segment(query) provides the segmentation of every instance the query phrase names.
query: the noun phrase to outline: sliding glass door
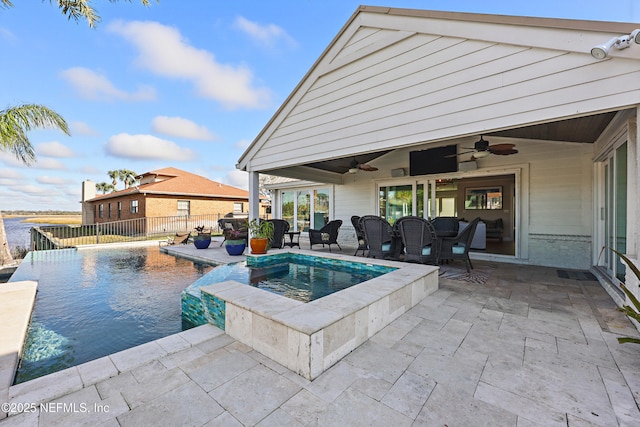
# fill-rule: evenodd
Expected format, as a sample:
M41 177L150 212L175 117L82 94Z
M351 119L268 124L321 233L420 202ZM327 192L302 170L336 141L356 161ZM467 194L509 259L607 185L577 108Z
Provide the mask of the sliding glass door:
M607 270L610 276L623 284L626 270L619 257L608 249L613 248L622 253L626 253L627 191L627 146L626 141L613 151L611 155L604 163L604 221L605 225L604 236L606 249L605 262Z

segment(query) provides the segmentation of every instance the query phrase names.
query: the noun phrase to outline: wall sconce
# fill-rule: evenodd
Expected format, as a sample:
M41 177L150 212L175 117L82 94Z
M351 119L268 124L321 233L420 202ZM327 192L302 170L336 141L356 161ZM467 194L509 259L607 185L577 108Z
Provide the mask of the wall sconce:
M598 45L592 48L590 52L593 57L597 59L602 59L606 58L611 48L614 47L619 50L628 48L631 44L633 42L640 45L640 29L635 29L631 34L614 37L604 44Z

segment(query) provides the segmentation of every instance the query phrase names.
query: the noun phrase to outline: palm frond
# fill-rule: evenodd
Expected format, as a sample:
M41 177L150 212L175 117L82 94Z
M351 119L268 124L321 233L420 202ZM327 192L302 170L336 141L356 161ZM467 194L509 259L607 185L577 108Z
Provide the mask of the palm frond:
M634 294L623 284L620 287L636 309L628 305L624 305L618 308L617 310L623 313L630 318L640 322L640 302ZM640 271L634 263L622 253L616 250L611 248L612 251L622 259L626 266L632 270L636 277L640 280ZM640 339L631 337L618 338L618 343L633 343L640 344Z
M62 116L45 106L34 104L25 104L17 106L11 107L4 110L0 111L0 151L7 151L12 153L20 160L26 164L29 164L35 160L35 154L26 133L35 128L55 128L59 129L69 136L70 134L67 123Z

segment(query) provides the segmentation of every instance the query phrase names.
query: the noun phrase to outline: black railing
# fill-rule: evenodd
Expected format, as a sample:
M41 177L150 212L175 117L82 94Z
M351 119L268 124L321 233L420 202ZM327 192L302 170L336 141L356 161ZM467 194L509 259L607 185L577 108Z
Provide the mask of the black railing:
M157 239L172 237L177 233L192 232L198 225L212 230L215 233L222 233L218 226L218 220L223 217L218 214L204 215L153 217L136 219L101 223L89 225L68 225L32 227L31 232L31 250L37 250L60 249L86 245L121 242L128 242Z

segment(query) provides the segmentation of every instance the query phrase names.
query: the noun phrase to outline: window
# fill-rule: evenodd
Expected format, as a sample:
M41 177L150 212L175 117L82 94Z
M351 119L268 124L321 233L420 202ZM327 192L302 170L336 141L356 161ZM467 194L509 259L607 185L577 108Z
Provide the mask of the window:
M178 200L177 203L177 215L180 216L189 216L190 214L190 201L186 200Z
M384 218L392 224L399 218L403 216L412 215L413 209L413 187L410 183L409 185L394 186L396 185L380 187L379 190L379 215Z
M98 216L99 218L103 218L104 216L104 206L105 205L101 204L99 206L99 211Z
M290 230L302 231L306 231L311 228L318 229L325 225L330 219L332 208L331 188L316 188L318 189L285 191L280 192L280 210L281 218L290 223Z
M130 213L135 214L139 213L138 212L138 201L136 200L132 200L130 206Z
M118 202L117 205L117 218L119 219L121 218L122 202Z
M107 212L107 218L111 219L111 203L108 203Z
M234 213L242 213L243 211L243 203L239 202L234 202L233 209Z

